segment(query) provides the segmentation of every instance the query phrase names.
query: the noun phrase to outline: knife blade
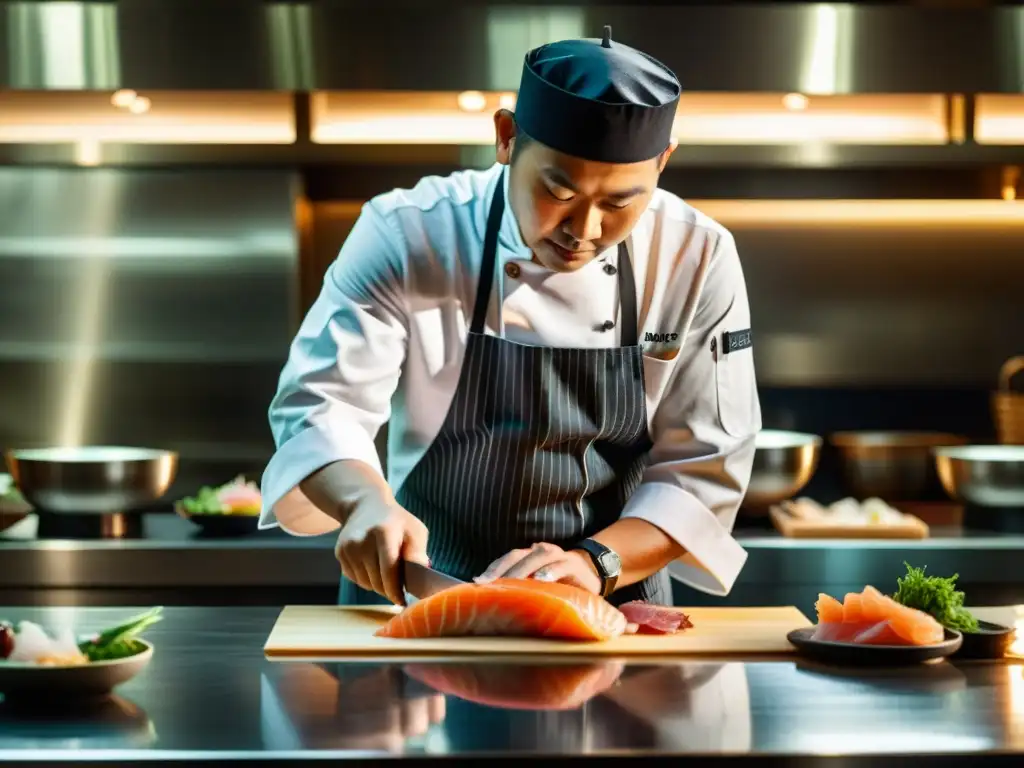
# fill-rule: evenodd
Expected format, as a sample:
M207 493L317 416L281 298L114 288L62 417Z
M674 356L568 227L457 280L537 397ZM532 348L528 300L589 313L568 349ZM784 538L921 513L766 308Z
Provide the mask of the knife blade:
M419 599L423 599L443 590L455 586L466 583L465 582L413 561L407 561L399 560L400 575L407 604L411 604Z

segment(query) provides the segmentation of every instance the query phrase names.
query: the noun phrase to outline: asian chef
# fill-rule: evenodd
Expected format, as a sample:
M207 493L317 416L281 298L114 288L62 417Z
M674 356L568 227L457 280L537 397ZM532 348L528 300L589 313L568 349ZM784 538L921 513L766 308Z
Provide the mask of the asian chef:
M716 595L728 594L747 557L731 533L748 482L761 415L755 380L747 293L734 239L725 228L656 185L675 145L671 134L681 87L673 72L652 58L612 39L607 27L602 39L570 39L541 46L526 54L515 112L495 113L497 163L488 170L465 170L379 195L365 204L294 340L268 415L277 448L263 475L262 529L278 525L295 535L320 535L340 529L336 552L342 571L342 604L404 603L397 560L419 561L463 580L526 577L573 583L619 604L633 599L672 605L668 566L689 586ZM373 439L388 421L388 477L384 476Z

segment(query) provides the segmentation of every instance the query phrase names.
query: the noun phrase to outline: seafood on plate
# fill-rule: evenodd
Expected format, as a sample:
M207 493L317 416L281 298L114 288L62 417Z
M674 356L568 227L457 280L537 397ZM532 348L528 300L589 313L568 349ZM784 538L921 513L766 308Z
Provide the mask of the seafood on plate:
M14 623L0 620L0 668L4 663L46 666L81 666L96 662L119 660L133 656L144 651L148 646L137 638L142 630L159 621L162 608L156 607L125 622L85 638L77 638L71 629L66 627L56 632L48 631L39 624L29 621Z
M203 486L195 496L183 498L175 504L179 512L190 516L197 515L224 515L259 516L262 505L261 489L252 481L247 481L242 475L230 482L216 487Z

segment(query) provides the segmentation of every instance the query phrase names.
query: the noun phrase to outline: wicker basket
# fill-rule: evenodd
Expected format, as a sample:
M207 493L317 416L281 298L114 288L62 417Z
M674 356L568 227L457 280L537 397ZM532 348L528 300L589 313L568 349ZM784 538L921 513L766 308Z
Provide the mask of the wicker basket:
M1024 392L1012 391L1012 381L1016 375L1024 372L1024 356L1016 356L1005 362L1000 371L998 391L992 393L992 407L998 439L1001 444L1024 445Z

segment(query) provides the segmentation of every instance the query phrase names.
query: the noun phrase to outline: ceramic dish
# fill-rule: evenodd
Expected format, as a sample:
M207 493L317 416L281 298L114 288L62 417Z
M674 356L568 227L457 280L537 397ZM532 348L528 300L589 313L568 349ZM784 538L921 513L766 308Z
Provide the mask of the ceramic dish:
M946 628L944 641L935 645L923 646L894 646L848 643L817 640L812 639L817 627L812 626L790 632L786 637L803 655L823 662L840 665L877 666L906 666L919 664L930 660L948 657L960 649L963 642L963 635Z
M969 632L963 633L963 642L960 649L955 653L955 659L991 660L1004 658L1007 652L1016 639L1016 632L1014 628L990 622L979 620L979 632Z
M205 535L212 536L233 536L246 535L257 531L259 516L248 514L191 514L187 512L179 505L175 505L175 510L177 514L200 528Z
M130 680L146 668L153 656L153 647L149 642L138 640L146 648L141 652L125 658L106 661L96 661L79 665L49 666L31 663L0 661L0 692L6 701L48 698L57 701L64 699L77 699L106 696L117 687Z

